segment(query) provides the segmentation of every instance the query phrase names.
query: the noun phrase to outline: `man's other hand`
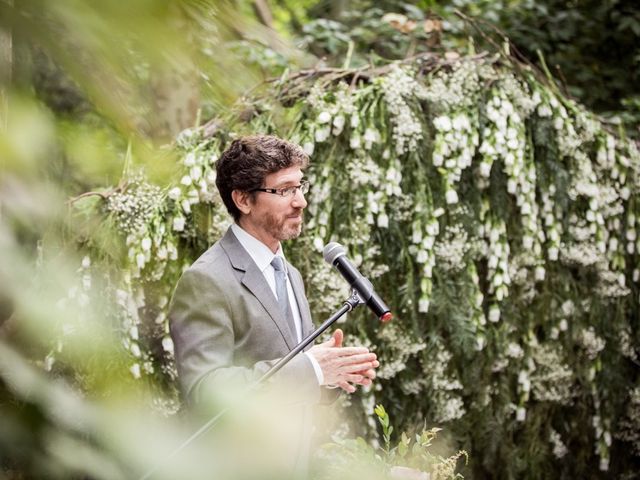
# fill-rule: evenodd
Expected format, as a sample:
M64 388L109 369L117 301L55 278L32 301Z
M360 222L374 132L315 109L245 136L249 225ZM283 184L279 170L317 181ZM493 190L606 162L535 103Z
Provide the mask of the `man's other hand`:
M364 347L342 347L344 335L341 329L337 329L328 341L314 346L307 352L315 358L323 373L324 379L323 385L335 385L350 393L356 392L354 384L366 386L371 384L376 375L375 370L379 365L376 355Z

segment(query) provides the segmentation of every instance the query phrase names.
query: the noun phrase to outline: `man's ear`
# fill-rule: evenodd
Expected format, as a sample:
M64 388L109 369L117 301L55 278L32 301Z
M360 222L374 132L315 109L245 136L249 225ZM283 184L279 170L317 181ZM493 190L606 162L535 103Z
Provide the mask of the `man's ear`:
M250 193L245 191L237 190L233 190L231 194L233 201L242 214L249 214L251 210L252 204L252 197Z

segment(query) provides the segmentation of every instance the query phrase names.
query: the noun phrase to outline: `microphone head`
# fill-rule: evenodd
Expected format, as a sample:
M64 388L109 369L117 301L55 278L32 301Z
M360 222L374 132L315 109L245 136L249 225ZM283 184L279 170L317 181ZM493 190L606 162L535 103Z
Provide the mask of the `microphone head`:
M331 265L333 265L336 259L340 257L346 255L346 251L343 246L336 242L330 242L324 247L323 252L323 256L325 261Z

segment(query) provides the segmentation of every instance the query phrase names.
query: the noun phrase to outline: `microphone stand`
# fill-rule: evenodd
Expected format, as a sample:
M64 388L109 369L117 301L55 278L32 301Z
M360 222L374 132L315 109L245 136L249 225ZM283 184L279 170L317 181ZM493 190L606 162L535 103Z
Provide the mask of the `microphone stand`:
M255 382L248 387L248 392L256 390L260 387L270 378L280 370L290 361L323 333L340 318L360 305L365 303L354 288L350 297L345 300L341 308L304 339L285 356L275 364ZM140 480L147 480L159 470L162 465L174 457L190 444L217 424L220 420L233 407L226 407L209 420L180 445L164 458L162 462L151 469L138 479Z

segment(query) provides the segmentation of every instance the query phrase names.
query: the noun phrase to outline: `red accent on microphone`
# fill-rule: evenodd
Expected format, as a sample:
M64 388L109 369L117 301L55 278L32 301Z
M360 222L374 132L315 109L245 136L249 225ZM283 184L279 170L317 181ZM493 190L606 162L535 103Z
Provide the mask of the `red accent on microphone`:
M383 323L386 323L392 320L393 316L394 315L390 312L387 312L380 317L380 321Z

